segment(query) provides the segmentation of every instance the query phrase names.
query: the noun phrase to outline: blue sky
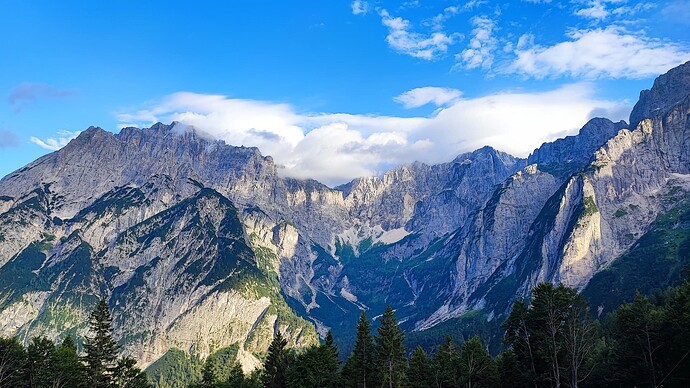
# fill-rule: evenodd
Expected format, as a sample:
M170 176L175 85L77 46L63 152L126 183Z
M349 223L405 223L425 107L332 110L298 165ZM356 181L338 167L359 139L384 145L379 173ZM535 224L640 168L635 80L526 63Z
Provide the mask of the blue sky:
M545 141L573 133L594 115L625 120L641 89L649 88L655 76L690 59L690 1L640 2L627 0L517 1L334 1L125 1L111 2L3 0L0 4L0 88L5 97L0 103L0 177L61 146L92 124L114 132L127 125L144 127L156 122L180 121L234 145L256 146L277 160L284 175L316 178L333 185L361 175L378 174L392 166L417 160L432 163L452 160L455 155L487 144L522 157Z

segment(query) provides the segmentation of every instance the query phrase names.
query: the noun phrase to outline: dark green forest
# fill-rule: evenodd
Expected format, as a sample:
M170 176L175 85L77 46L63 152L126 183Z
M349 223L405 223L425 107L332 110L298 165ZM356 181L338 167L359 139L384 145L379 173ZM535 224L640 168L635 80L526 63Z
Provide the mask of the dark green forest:
M90 334L83 339L82 354L79 355L74 339L69 335L58 345L43 337L33 337L26 348L15 338L0 338L0 388L80 388L85 387L108 388L112 387L133 388L147 388L151 386L145 373L136 367L136 360L129 357L118 357L119 348L112 336L112 320L106 301L101 299L89 317Z
M304 349L290 349L280 332L273 339L264 358L263 368L246 375L230 351L209 357L201 364L201 373L181 372L183 381L172 385L196 388L259 387L354 387L466 387L690 387L690 282L685 281L681 286L668 288L650 297L637 294L631 302L623 304L600 320L593 317L586 299L575 290L559 284L541 283L534 288L531 301L517 301L502 326L504 350L493 358L478 335L458 344L451 336L428 352L420 346L407 350L404 333L400 328L393 309L389 305L373 330L371 322L363 311L356 328L356 339L352 353L342 358L330 332L322 344ZM129 357L117 357L118 347L111 334L111 318L106 302L101 299L89 318L90 335L85 338L80 352L70 336L57 345L43 337L34 337L25 348L17 339L0 339L0 387L117 387L128 388L151 387L150 377L136 367L136 360Z

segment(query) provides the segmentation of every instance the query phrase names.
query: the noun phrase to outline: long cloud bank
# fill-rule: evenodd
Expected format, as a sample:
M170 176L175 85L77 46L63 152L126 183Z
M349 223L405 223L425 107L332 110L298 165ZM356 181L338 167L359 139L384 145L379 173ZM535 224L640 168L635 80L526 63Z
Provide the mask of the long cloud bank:
M375 175L395 166L416 161L435 163L450 161L459 154L487 145L520 156L526 156L543 142L574 133L592 116L605 116L615 120L627 118L630 107L624 102L609 101L595 98L591 83L570 84L547 92L531 93L509 91L476 98L458 98L426 117L404 118L400 117L326 113L300 114L290 105L263 101L228 98L224 96L180 92L167 96L157 103L135 112L118 114L120 126L147 126L157 121L166 122L176 121L193 126L229 144L259 147L264 155L271 155L281 167L281 175L302 178L313 178L330 185L344 183L356 177ZM436 90L443 94L436 99L428 94L424 98L430 102L447 100L449 89L429 88L425 92ZM461 96L459 91L452 96Z

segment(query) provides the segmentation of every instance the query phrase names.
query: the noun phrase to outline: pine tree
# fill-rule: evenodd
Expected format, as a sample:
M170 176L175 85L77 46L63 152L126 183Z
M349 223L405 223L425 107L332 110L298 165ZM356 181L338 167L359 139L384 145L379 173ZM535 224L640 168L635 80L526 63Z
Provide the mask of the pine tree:
M200 386L203 387L211 387L218 382L218 374L212 358L211 357L207 357L204 363L202 370L202 378Z
M327 334L324 344L319 346L319 361L320 365L319 367L322 384L319 384L323 387L340 387L341 385L340 376L338 372L339 368L339 353L338 348L334 341L332 334L330 330Z
M508 319L501 325L505 331L504 344L509 346L512 351L518 366L514 371L520 373L511 377L514 382L535 382L538 376L537 369L538 362L531 332L534 329L528 326L528 305L519 300L514 303Z
M577 295L577 291L560 284L556 286L550 283L540 283L533 289L533 297L528 314L528 326L532 328L532 339L535 344L536 353L545 361L550 383L556 388L560 388L568 374L564 373L567 369L568 365L566 354L565 337L567 314L571 307L572 302Z
M356 388L370 388L376 386L376 381L374 377L374 370L373 366L374 358L374 345L371 333L371 328L370 323L364 311L362 311L358 323L356 341L352 352L343 368L342 374L345 382L350 386Z
M660 385L662 384L670 386L674 385L690 384L690 278L675 290L666 310L665 319L666 323L665 327L668 333L669 350L665 353L668 358L666 374L660 381Z
M29 387L33 388L46 387L50 385L53 380L53 372L51 366L51 361L54 355L55 349L53 342L44 337L33 337L27 349L26 380Z
M116 367L118 346L112 336L112 321L108 307L105 299L101 299L94 310L91 314L89 320L89 325L92 336L86 336L84 344L85 355L82 359L86 365L86 373L88 382L91 387L98 388L108 388L112 383L112 375Z
M406 353L404 342L404 334L398 325L392 307L388 305L381 319L381 325L378 329L378 334L375 340L376 365L382 378L382 386L386 386L390 388L403 386L405 377Z
M459 372L458 368L459 356L459 352L451 337L447 336L443 344L439 347L434 356L433 363L433 373L436 387L445 388L455 387L459 386Z
M499 382L499 378L495 363L487 352L478 336L474 337L463 343L459 359L461 380L465 388L485 387L489 388L497 386Z
M502 388L527 387L529 386L529 381L525 378L526 376L521 370L521 366L518 361L517 357L512 349L508 349L500 354L494 359L498 370L499 378L499 386Z
M597 344L598 326L590 317L586 300L573 289L560 284L556 286L550 283L540 283L534 288L530 307L519 301L515 303L508 319L502 326L506 330L505 343L510 345L523 372L523 376L515 376L517 381L531 381L535 385L547 384L558 388L564 384L574 388L588 376L592 369L591 360Z
M263 384L265 388L281 388L286 387L286 375L289 363L289 355L286 348L287 340L282 337L280 331L277 332L268 349L268 354L264 364Z
M580 295L575 294L570 297L568 309L565 314L564 339L566 357L570 374L570 388L578 388L581 382L585 380L591 374L593 367L590 362L595 350L599 336L599 324L590 316L588 302Z
M407 382L406 387L411 388L427 388L435 385L433 375L430 358L421 346L417 346L413 352L408 364L407 375Z
M325 339L325 342L323 346L330 351L335 360L338 360L339 354L339 352L336 344L335 344L333 336L331 331L329 330Z
M307 387L334 388L343 386L339 383L338 366L338 361L332 348L329 345L323 344L318 346L313 346L307 349L297 356L293 364L289 366L288 375L288 386L292 388Z
M136 360L130 357L124 357L117 360L117 364L113 372L113 386L120 388L149 388L152 386L148 381L146 374L136 367Z
M229 386L234 388L235 387L245 387L245 376L241 364L237 361L235 361L232 367L229 372L227 381Z
M71 336L67 336L60 346L56 347L51 362L51 368L53 371L53 379L50 386L54 388L65 388L78 387L81 382L85 380L83 373L83 367L79 359L74 342Z
M0 387L17 387L21 386L24 372L24 366L26 362L26 353L24 347L14 338L10 339L2 338L0 336Z
M666 312L662 307L654 305L646 298L638 293L632 302L622 305L613 313L611 318L612 322L611 335L617 346L616 350L618 367L625 372L621 384L627 386L644 384L655 388L662 377L659 367L659 359L663 345L664 316Z

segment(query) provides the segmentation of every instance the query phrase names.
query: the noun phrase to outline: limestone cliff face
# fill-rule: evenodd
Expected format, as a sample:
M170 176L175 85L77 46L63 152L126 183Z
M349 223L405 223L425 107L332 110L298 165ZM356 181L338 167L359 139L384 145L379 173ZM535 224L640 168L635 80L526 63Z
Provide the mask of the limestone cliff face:
M40 237L9 259L2 269L3 284L0 323L4 335L18 335L26 339L39 333L55 339L69 332L84 335L88 314L100 297L107 296L113 313L115 333L126 353L134 355L144 366L160 357L172 347L203 357L228 345L237 345L246 370L258 365L257 356L266 350L276 330L280 330L294 346L304 346L315 343L317 339L313 326L295 315L281 296L277 270L277 260L250 246L236 208L229 200L214 190L205 188L167 207L162 199L169 197L163 187L151 182L139 188L128 186L113 189L71 218L57 222L46 220ZM49 205L37 204L35 211L46 212ZM12 217L12 213L4 213L1 218ZM30 241L34 237L28 233L24 238Z
M587 165L568 178L546 203L526 234L526 244L520 253L507 261L503 268L493 275L492 287L474 295L471 306L478 307L488 304L499 311L508 306L495 299L496 290L506 287L520 294L526 294L539 281L563 282L567 285L582 289L592 277L628 249L644 234L660 212L673 209L674 203L664 200L685 181L690 165L687 148L690 132L688 128L688 114L690 110L690 79L687 75L690 68L686 64L658 78L651 91L645 91L631 116L631 122L636 123L635 129L621 129L596 151Z
M571 136L543 145L532 153L528 159L529 166L511 176L494 189L493 193L440 250L433 255L433 260L452 260L448 285L443 291L444 296L430 316L417 322L416 329L424 329L475 308L483 308L487 303L485 293L492 287L499 289L505 287L505 282L494 286L507 276L514 274L514 263L527 246L533 234L530 230L542 212L550 197L577 172L594 160L596 150L625 126L624 122L614 123L609 120L597 118L589 121L576 136ZM539 253L546 256L548 260L554 261L564 253L547 247ZM549 226L549 241L558 240L566 231ZM493 292L487 299L505 298L504 292ZM534 271L530 276L542 280L551 279ZM554 271L547 265L541 271L547 273ZM529 260L538 260L533 254ZM532 287L524 286L525 292ZM568 220L558 220L562 223Z

